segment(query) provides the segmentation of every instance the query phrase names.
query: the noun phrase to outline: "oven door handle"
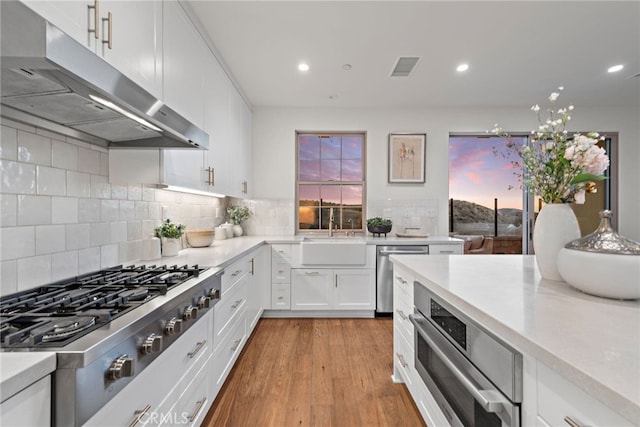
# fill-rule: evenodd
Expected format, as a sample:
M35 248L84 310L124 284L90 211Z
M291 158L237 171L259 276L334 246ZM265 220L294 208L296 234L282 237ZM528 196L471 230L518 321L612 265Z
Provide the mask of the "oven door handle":
M495 390L480 390L475 385L447 356L444 351L440 348L436 344L423 329L418 320L416 320L414 315L409 316L411 322L415 325L415 329L428 344L432 350L441 360L455 377L473 397L486 412L495 413L501 412L504 404L510 404L506 399L502 397L501 393ZM423 318L425 322L429 321Z
M428 254L428 250L426 249L424 250L383 250L379 251L380 256L381 255L409 255L414 254L412 255Z

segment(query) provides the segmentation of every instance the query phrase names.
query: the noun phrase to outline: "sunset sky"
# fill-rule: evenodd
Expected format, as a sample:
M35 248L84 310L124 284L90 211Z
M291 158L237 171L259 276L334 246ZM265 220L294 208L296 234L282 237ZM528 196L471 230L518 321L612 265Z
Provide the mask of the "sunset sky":
M498 208L513 208L522 209L522 192L519 181L509 160L494 154L493 147L503 147L505 143L505 138L497 137L480 138L476 137L451 137L449 144L449 197L458 200L464 200L476 203L494 209L494 198L498 198ZM509 191L509 185L515 187Z

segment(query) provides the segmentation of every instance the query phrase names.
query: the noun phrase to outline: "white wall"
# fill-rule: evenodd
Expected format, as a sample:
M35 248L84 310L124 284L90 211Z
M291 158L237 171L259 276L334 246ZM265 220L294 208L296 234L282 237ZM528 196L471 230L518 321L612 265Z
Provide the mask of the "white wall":
M484 132L498 122L506 131L529 131L537 126L535 114L526 108L476 109L302 109L255 107L253 111L253 195L255 199L293 199L295 192L295 131L367 131L367 200L401 199L437 199L440 219L438 232L443 235L447 234L448 194L448 137L450 132ZM640 240L640 110L624 108L582 109L576 105L571 129L585 131L618 131L620 159L619 166L619 233L635 240ZM416 132L427 134L426 184L422 185L412 184L387 184L387 154L388 136L389 132Z

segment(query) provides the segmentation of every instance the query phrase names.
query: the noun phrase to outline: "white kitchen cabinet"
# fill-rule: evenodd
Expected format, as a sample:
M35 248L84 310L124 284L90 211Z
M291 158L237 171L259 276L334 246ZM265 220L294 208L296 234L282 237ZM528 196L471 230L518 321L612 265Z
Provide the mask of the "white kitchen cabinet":
M186 12L178 2L173 0L165 0L163 15L163 82L164 102L173 109L201 128L204 128L204 69L205 63L204 58L211 53L199 33L190 20Z
M232 179L229 195L240 198L247 198L251 197L251 164L252 160L251 151L251 120L252 114L250 109L238 91L234 89L230 93L230 141L232 149L233 168Z
M446 255L459 254L463 254L463 246L462 242L458 243L439 244L429 243L429 255Z
M28 0L23 2L40 15L116 68L156 97L162 98L162 40L162 15L163 5L161 0L141 1L104 0L92 1L41 1ZM98 39L93 31L98 23ZM109 25L109 15L111 20Z
M279 244L275 244L271 246L271 303L270 308L274 310L290 310L291 306L291 245Z
M542 363L537 361L537 392L538 418L543 420L546 424L554 426L571 424L566 419L574 420L575 425L588 426L631 426L635 424L624 418L610 409L605 405L577 387Z
M271 249L267 244L259 248L250 255L251 257L249 261L250 267L247 288L247 334L250 335L261 316L265 307L270 307L271 303L271 285L270 281L271 259Z
M375 310L375 282L374 271L370 269L293 269L291 275L291 310Z
M30 426L47 426L51 425L51 377L48 375L11 397L4 401L0 405L0 416L1 424L5 426Z

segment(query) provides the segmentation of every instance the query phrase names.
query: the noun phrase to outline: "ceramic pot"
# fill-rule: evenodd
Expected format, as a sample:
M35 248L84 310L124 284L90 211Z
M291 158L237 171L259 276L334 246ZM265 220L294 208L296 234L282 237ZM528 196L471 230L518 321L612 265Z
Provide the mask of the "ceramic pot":
M243 232L241 225L237 224L235 226L234 224L232 228L233 230L233 236L236 237L242 236Z
M601 221L597 229L592 233L582 238L567 243L561 250L558 257L558 270L565 281L570 285L586 293L602 297L620 299L636 299L640 297L640 243L619 235L612 227L610 222L611 211L605 210L600 212Z
M162 244L162 256L168 257L171 256L177 256L179 252L181 246L180 239L174 238L164 238Z
M542 277L545 279L557 281L564 281L558 270L557 265L558 254L565 244L580 237L580 228L576 217L570 205L568 204L545 204L536 219L533 234L533 244L536 261Z

